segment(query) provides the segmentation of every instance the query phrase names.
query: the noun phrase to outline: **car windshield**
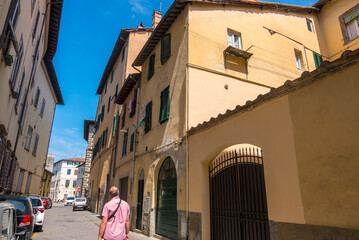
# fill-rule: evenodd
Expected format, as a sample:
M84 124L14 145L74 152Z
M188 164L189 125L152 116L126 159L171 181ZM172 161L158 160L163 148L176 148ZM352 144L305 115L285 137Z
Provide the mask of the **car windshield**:
M67 200L74 200L74 197L68 197Z
M19 199L6 199L5 201L10 203L14 205L16 210L16 214L17 216L26 215L27 213L26 204L25 200Z
M87 200L84 198L78 198L74 200L77 202L85 202Z
M42 206L42 203L40 199L36 199L32 198L31 201L33 207L38 206Z

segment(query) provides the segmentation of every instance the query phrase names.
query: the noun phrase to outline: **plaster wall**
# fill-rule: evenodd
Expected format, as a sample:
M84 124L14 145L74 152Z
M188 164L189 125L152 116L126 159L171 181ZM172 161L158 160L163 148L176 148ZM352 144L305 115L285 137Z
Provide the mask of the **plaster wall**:
M189 63L248 81L261 84L272 87L277 87L283 84L287 79L294 79L300 76L303 71L311 71L315 69L315 65L313 55L313 51L320 53L316 27L318 22L317 14L313 13L304 13L290 11L262 10L256 7L224 6L214 4L194 3L190 6L189 21ZM242 50L246 51L253 54L247 62L247 68L244 60L237 57L233 58L225 59L223 51L228 47L228 38L227 33L228 29L241 36L242 41ZM294 49L301 51L303 60L302 65L302 69L298 69L296 65ZM314 25L314 32L310 32L307 27L307 19L311 20ZM272 35L265 27L277 32Z
M345 50L356 50L359 46L359 37L347 43L344 42L344 39L340 24L339 17L353 7L359 4L359 0L353 0L349 1L345 0L334 0L336 1L331 1L324 5L320 12L320 26L323 30L325 41L327 48L328 52L324 56L330 61L338 59Z

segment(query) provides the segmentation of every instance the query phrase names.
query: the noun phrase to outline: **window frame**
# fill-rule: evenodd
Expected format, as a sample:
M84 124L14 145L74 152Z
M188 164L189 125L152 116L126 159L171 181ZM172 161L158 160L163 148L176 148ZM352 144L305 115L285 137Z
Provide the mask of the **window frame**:
M70 180L65 180L65 186L67 189L70 185Z
M127 155L127 150L128 134L128 128L123 134L123 140L122 153L122 157L123 157Z
M131 135L130 142L130 148L129 152L133 152L134 148L134 136L135 132L134 131Z
M171 55L171 33L167 33L161 37L161 63L162 65L165 64L170 57ZM165 39L168 38L168 45L169 46L165 45Z
M31 143L33 131L33 129L29 124L28 129L28 130L26 138L25 146L24 148L29 151L30 147L31 147Z
M359 34L354 38L350 40L347 32L347 24L345 24L345 18L351 14L352 13L359 10L359 3L341 15L339 17L339 21L343 37L344 41L344 45L345 45L353 41L359 37ZM352 21L355 21L356 17L355 19Z
M303 56L301 51L297 49L294 49L295 57L296 66L298 70L303 70L304 68Z
M19 44L19 57L17 56L16 55L15 60L12 71L10 78L11 87L14 92L14 88L15 90L18 74L22 60L23 52L23 36L21 36Z
M33 104L35 108L36 109L37 109L38 103L40 96L41 91L40 91L39 87L37 87L34 100L34 104Z
M2 34L1 33L0 46L2 49L2 53L4 57L9 53L10 48L10 44L12 41L14 45L18 44L15 33L16 27L19 20L20 15L21 11L21 7L20 0L14 0L16 1L11 1L10 5L5 22ZM10 35L14 35L11 38Z
M227 31L227 42L228 46L231 46L237 49L243 50L242 37L240 32L233 30L228 28ZM235 43L234 38L234 36L237 36L238 40L238 47L235 46L234 41ZM231 41L230 40L231 37ZM231 33L231 36L230 35Z
M41 105L40 114L41 118L43 118L44 110L45 110L46 102L45 98L43 96L42 104Z
M67 175L71 175L71 169L67 169Z
M39 136L36 132L35 137L32 153L35 157L36 155L39 141Z
M152 101L150 101L146 106L146 111L145 122L145 126L144 131L145 129L145 134L151 131L152 119Z
M306 22L308 31L312 32L313 34L314 32L314 28L313 21L310 19L306 18Z

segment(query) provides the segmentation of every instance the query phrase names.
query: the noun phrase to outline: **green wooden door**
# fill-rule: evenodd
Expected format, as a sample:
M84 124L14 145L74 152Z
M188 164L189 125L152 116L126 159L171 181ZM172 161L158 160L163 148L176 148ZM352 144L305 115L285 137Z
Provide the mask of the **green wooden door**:
M157 198L157 203L156 226L156 233L171 239L177 239L178 220L177 203L177 183L176 170L173 162L171 158L167 158L163 163L161 167L158 179Z

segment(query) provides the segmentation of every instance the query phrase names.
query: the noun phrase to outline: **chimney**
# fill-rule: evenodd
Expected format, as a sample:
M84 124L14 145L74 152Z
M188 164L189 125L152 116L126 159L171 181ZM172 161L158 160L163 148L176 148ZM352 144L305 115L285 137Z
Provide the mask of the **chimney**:
M158 23L160 22L162 17L162 13L156 10L153 11L152 20L152 27L153 29L157 27Z

